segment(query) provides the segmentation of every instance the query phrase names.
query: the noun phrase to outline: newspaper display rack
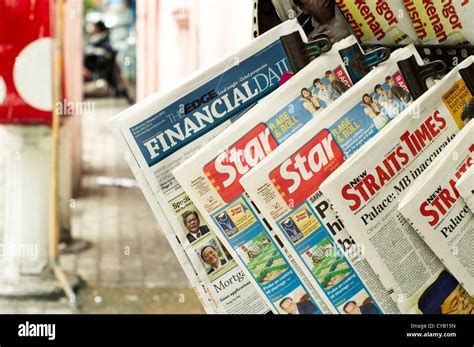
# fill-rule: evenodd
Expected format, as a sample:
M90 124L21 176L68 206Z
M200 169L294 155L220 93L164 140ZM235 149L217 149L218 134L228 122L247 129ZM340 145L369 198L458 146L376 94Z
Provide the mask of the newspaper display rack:
M442 263L398 211L398 204L415 181L432 163L449 144L464 125L460 117L464 106L472 97L459 71L473 65L474 57L468 57L433 87L410 106L373 138L357 153L342 164L321 186L321 191L330 200L340 217L344 220L347 231L358 244L363 245L366 258L403 313L470 313L473 308L472 300L466 292L446 270Z

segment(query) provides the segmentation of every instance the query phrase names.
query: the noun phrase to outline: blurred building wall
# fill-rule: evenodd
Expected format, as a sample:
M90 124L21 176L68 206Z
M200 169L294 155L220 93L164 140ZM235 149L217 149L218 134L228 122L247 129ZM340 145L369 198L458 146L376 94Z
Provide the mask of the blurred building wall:
M209 65L243 46L251 40L252 21L252 0L165 0L153 1L137 0L137 99L139 100L157 91L169 88L178 83L181 79L197 69Z

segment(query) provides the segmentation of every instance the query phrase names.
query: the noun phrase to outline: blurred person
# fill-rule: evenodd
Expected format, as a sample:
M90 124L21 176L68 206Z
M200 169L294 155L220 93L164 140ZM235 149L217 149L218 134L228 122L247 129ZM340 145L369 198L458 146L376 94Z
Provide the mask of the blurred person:
M290 297L285 297L282 301L281 299L279 306L286 312L291 315L302 314L312 314L316 313L317 309L317 307L310 301L312 300L307 300L301 301L297 303Z
M210 245L204 246L201 251L201 257L204 262L210 266L210 268L208 272L208 274L210 274L217 270L222 266L226 264L226 260L222 258L219 258L218 252L217 251L213 246Z
M186 236L189 242L192 243L201 237L207 234L211 230L205 225L200 226L200 220L198 215L196 211L186 211L182 216L183 222L186 228L190 232Z
M108 79L103 75L107 74L107 67L115 65L115 57L116 53L110 42L109 34L109 30L101 20L92 25L92 27L89 32L89 40L85 48L84 67L85 65L85 77L90 80L97 76Z

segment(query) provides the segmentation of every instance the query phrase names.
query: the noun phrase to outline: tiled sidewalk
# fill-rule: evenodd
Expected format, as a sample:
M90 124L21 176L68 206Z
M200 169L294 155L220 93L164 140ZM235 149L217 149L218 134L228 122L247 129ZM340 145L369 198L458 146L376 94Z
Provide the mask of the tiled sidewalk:
M202 309L193 291L189 288L187 280L148 206L142 193L138 188L125 188L114 186L102 186L97 183L97 177L132 178L132 174L120 153L105 123L110 118L127 106L124 101L112 99L95 100L95 115L83 117L83 162L84 166L83 189L80 198L74 202L72 210L73 237L85 239L94 243L92 248L80 254L60 256L62 267L67 271L79 274L87 282L87 287L80 291L79 299L83 306L83 312L112 313L203 313ZM29 311L33 312L60 313L69 311L64 300L55 302L31 300L26 303L2 299L0 303L0 313L21 313Z

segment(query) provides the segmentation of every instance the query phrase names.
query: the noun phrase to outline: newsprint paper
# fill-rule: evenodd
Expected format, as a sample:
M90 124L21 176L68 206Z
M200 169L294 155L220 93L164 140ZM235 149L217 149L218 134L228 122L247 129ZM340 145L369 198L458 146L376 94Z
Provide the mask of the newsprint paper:
M472 213L474 214L474 166L471 166L468 170L459 180L456 184L456 188L460 194L460 195L464 200Z
M339 81L346 86L338 90L348 90L350 83L338 50L340 44L346 44L347 40L336 45L330 53L319 57L273 94L256 106L193 157L178 168L173 173L208 223L217 231L217 235L246 272L275 313L294 313L297 306L299 313L338 312L321 289L311 284L298 264L285 247L281 247L259 212L240 184L240 178L251 171L261 160L302 127L306 123L319 121L331 110L338 110L333 105L341 106L341 99L347 100L346 95L351 93L351 88L338 99L330 96L331 81ZM383 91L377 91L387 96L389 87L384 80L388 76L405 85L396 62L416 54L413 46L392 54L391 58L369 74L371 78L364 78L355 85L366 88L365 92L375 95L374 88L379 83ZM393 100L393 104L387 104L387 111L383 122L364 114L363 134L358 134L359 139L375 132L402 108L406 107L404 101ZM358 105L362 97L362 92L352 104ZM328 76L324 71L329 71L337 77Z
M472 253L474 248L474 217L466 203L460 196L456 186L457 182L474 163L474 122L470 121L461 131L442 153L423 174L419 176L415 183L408 191L399 205L399 210L448 269L470 295L474 297L474 257Z
M451 141L464 125L460 117L463 105L472 98L458 71L472 64L473 58L469 57L411 105L353 156L328 177L321 187L321 191L329 199L344 221L347 230L354 240L363 247L366 258L403 313L470 313L473 309L472 303L464 290L446 270L441 262L398 211L398 205L408 189L422 173Z
M319 186L326 177L354 153L412 102L396 62L414 55L419 61L420 59L413 46L392 53L391 58L370 73L302 130L274 151L253 170L241 179L241 183L292 257L313 285L320 290L334 312L342 314L375 314L399 312L397 307L365 259L360 255L354 242L344 228L343 223L330 208L330 204L319 191ZM399 99L392 94L390 80L398 81L394 84L403 90L405 97Z
M170 91L155 94L116 116L110 123L113 133L121 145L127 160L139 183L159 223L191 283L201 298L204 307L208 313L229 313L254 314L265 313L269 310L233 258L215 236L171 174L172 170L191 156L202 146L230 125L230 120L245 111L259 100L277 88L282 75L290 69L290 61L280 37L302 30L295 20L285 22L264 34L243 49L231 55L209 68L197 72L186 81ZM201 254L211 264L217 256L221 265L217 270L202 261Z

